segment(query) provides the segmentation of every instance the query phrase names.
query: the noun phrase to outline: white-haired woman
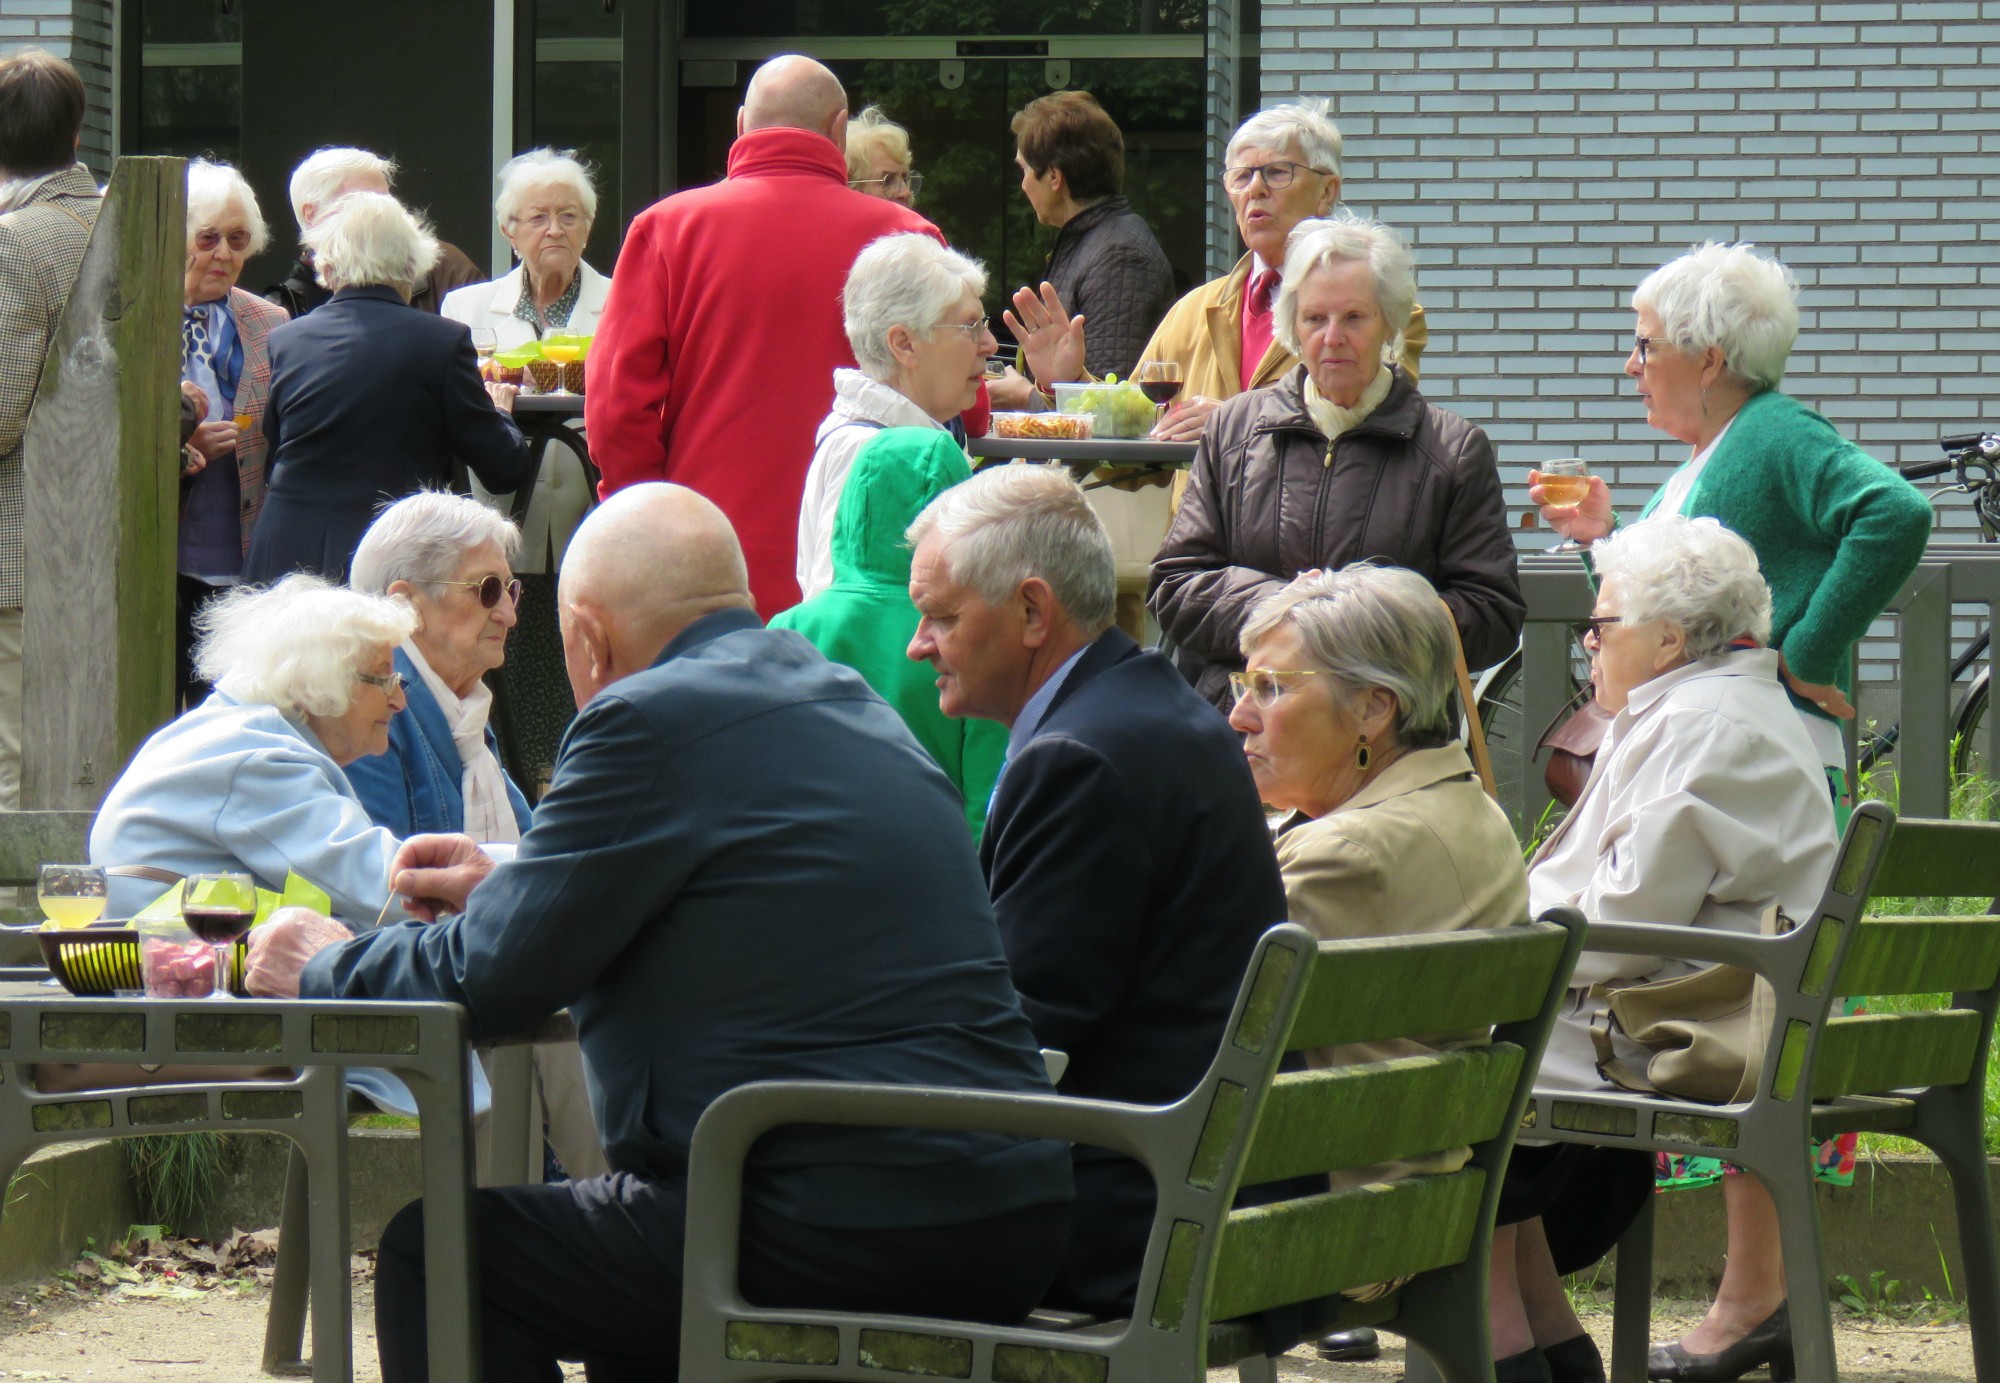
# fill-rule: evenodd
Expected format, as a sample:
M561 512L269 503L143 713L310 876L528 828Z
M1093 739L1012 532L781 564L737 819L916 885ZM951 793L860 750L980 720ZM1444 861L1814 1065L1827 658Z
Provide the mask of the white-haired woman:
M1305 219L1326 217L1340 200L1342 136L1321 100L1289 104L1254 114L1239 126L1226 148L1222 180L1247 252L1229 274L1193 289L1171 307L1139 355L1141 361L1172 361L1182 365L1184 387L1154 435L1164 440L1195 440L1220 402L1279 380L1298 364L1296 352L1274 329L1274 307L1292 231ZM1039 294L1025 288L1016 293L1007 319L1038 382L1083 379L1086 355L1085 320L1070 317L1060 295L1046 283ZM1427 333L1421 308L1412 303L1407 321L1385 343L1413 382Z
M1463 747L1454 740L1448 707L1454 680L1453 630L1435 589L1414 571L1359 563L1334 572L1309 572L1260 600L1239 635L1246 670L1232 675L1230 724L1244 735L1244 749L1263 802L1291 813L1277 839L1277 855L1290 917L1329 940L1512 925L1526 915L1526 886L1519 848L1505 814L1483 790ZM1308 1057L1318 1067L1423 1054L1437 1045L1399 1042L1322 1050ZM1345 1176L1354 1183L1457 1169L1464 1157L1390 1163ZM1372 1358L1379 1348L1372 1329L1339 1332L1318 1342L1323 1358Z
M1801 713L1830 775L1841 775L1846 756L1835 717L1850 718L1851 649L1918 564L1931 528L1930 510L1919 491L1838 433L1830 422L1778 388L1798 329L1797 282L1787 267L1744 244L1709 243L1670 262L1643 279L1633 296L1637 336L1623 368L1636 383L1650 425L1691 446L1691 456L1654 494L1639 515L1711 515L1751 543L1773 596L1773 642ZM1542 508L1551 529L1587 544L1610 533L1617 522L1604 481L1593 477L1589 498L1575 508ZM1530 474L1530 499L1543 502L1537 473Z
M921 187L923 175L912 171L913 154L906 128L890 120L879 105L870 105L848 121L844 143L850 188L912 208Z
M424 224L387 194L350 193L321 215L306 235L323 283L336 291L325 306L270 333L271 395L264 426L272 460L265 506L249 547L243 579L266 582L294 569L313 570L333 581L345 581L353 551L382 504L447 481L454 456L495 493L513 490L529 468L528 446L510 415L515 388L482 382L466 327L414 311L408 294L436 258L437 244Z
M1714 520L1672 515L1616 533L1592 549L1601 583L1593 615L1582 629L1597 703L1613 717L1589 785L1566 820L1529 862L1529 905L1534 913L1560 904L1577 907L1588 919L1757 932L1767 908L1805 917L1815 904L1836 853L1836 837L1819 756L1786 694L1777 651L1770 647L1772 597L1750 544ZM1556 1277L1593 1261L1618 1237L1653 1185L1650 1157L1547 1145L1517 1149L1495 1243L1493 1322L1496 1356L1571 1338L1579 1331ZM1604 1009L1603 988L1678 977L1700 968L1686 963L1588 952L1581 957L1536 1083L1554 1089L1604 1089L1589 1025ZM1654 1358L1654 1377L1722 1380L1769 1362L1779 1378L1791 1360L1780 1279L1765 1316L1707 1357ZM1762 1196L1750 1177L1735 1177L1731 1200ZM1618 1053L1643 1068L1645 1053L1630 1047Z
M289 198L302 238L299 256L286 279L264 291L263 296L297 320L323 305L332 295L317 274L313 251L303 236L340 198L355 192L392 193L397 163L363 148L331 146L316 150L296 167L289 181ZM438 313L442 298L455 288L481 280L483 273L460 249L439 241L437 261L427 270L410 295L411 304L429 313Z
M903 233L880 238L863 249L849 272L842 296L844 327L860 368L834 371L835 402L815 434L815 451L806 476L799 521L797 575L803 599L810 599L833 584L832 531L846 475L860 449L884 427L943 428L974 403L984 378L984 361L997 347L980 301L988 278L981 264L918 233Z
M594 335L612 281L582 260L599 205L591 172L573 152L541 148L516 157L501 169L495 208L497 223L517 256L518 266L493 281L461 287L445 297L441 315L492 332L498 348L505 350L553 332ZM520 571L542 574L554 570L591 499L581 466L567 447L550 443L543 448L535 491L524 517Z
M236 286L246 260L264 249L270 236L254 192L236 168L196 158L187 165L187 230L181 372L183 391L195 406L198 421L182 456L177 564L176 617L177 682L184 704L193 705L206 691L192 675L192 619L195 608L216 589L235 583L264 497L266 448L262 426L270 379L267 338L272 329L288 320L284 311Z
M1492 447L1483 430L1427 402L1401 367L1385 363L1385 350L1412 318L1415 290L1408 250L1394 231L1371 220L1343 217L1302 222L1292 236L1276 312L1281 342L1301 363L1279 383L1238 396L1218 409L1198 445L1187 493L1153 564L1148 599L1162 629L1178 646L1182 669L1219 708L1230 708L1228 674L1243 668L1240 640L1249 611L1304 570L1337 568L1372 557L1422 574L1450 607L1472 668L1494 664L1514 649L1525 613Z
M104 798L90 836L91 859L106 864L151 865L182 874L219 870L249 872L262 888L279 890L292 871L328 892L335 913L351 925L370 926L389 898L387 870L401 839L370 820L343 769L387 747L390 723L406 702L393 654L414 628L416 617L406 602L346 590L300 573L267 590L239 586L209 602L198 617L197 672L217 688L203 704L158 730L143 744ZM136 880L113 880L111 908L126 917L159 889Z

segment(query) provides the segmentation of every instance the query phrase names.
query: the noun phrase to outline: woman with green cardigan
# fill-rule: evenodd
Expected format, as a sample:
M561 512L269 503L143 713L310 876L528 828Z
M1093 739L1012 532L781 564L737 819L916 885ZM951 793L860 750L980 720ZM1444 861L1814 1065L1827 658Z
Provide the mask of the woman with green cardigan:
M1855 715L1849 699L1853 647L1921 560L1931 525L1930 506L1913 486L1839 434L1826 419L1776 388L1798 329L1797 281L1785 265L1754 254L1752 246L1710 243L1649 274L1633 295L1637 335L1624 372L1636 381L1649 424L1690 445L1691 456L1646 504L1638 521L1662 512L1712 517L1750 541L1773 597L1772 643L1796 705L1839 797L1844 790L1845 751L1838 721ZM1775 1211L1754 1176L1723 1176L1729 1216L1728 1260L1716 1300L1700 1325L1681 1340L1653 1347L1648 1376L1691 1383L1730 1379L1790 1351ZM1529 494L1552 529L1585 545L1607 535L1617 522L1603 479L1591 478L1588 498L1575 508L1551 508L1533 472ZM1821 1150L1822 1169L1851 1173L1851 1153L1832 1143ZM1688 1169L1675 1167L1671 1173L1685 1185Z

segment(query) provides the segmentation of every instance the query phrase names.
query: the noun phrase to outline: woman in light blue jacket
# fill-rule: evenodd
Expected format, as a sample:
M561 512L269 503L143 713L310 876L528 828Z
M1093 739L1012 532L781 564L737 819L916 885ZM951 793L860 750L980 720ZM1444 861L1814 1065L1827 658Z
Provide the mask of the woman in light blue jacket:
M205 702L148 738L106 796L91 834L93 863L155 866L181 874L232 869L253 875L259 887L279 891L292 871L326 891L336 916L355 930L373 926L389 898L387 871L401 840L372 822L343 771L345 764L386 749L391 719L404 708L403 678L394 668L393 652L414 626L416 616L405 602L352 592L307 575L293 575L268 590L236 587L203 609L196 658L198 674L218 688ZM159 887L138 880L113 880L112 915L132 915ZM407 917L392 903L388 916Z

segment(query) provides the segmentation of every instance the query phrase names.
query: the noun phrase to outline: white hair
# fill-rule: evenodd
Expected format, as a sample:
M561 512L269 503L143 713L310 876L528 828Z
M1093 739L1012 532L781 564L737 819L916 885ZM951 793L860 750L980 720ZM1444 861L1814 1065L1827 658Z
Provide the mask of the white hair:
M1036 576L1048 584L1057 602L1089 637L1094 638L1110 626L1115 614L1116 576L1114 551L1107 531L1079 485L1059 466L1025 464L990 467L937 496L909 526L905 537L913 547L935 532L941 540L940 556L953 581L971 588L985 603L996 605L1010 599L1023 581Z
M1288 237L1280 289L1273 309L1272 328L1277 341L1296 356L1301 350L1294 319L1299 288L1312 271L1358 261L1369 264L1377 304L1393 336L1399 336L1413 316L1416 294L1410 251L1396 231L1371 219L1342 213L1334 217L1302 220Z
M253 586L232 587L201 608L194 619L199 635L193 656L198 675L238 702L271 706L320 717L339 716L350 707L356 677L367 661L407 640L417 625L415 613L405 601L335 586L312 574L294 573L267 589Z
M866 246L853 262L842 292L844 327L860 369L872 378L886 383L893 377L897 364L887 344L888 331L899 325L918 336L936 331L967 289L980 298L986 289L987 275L983 265L921 233L907 232L880 237Z
M1758 255L1751 243L1707 242L1650 273L1640 284L1631 298L1634 310L1650 310L1659 318L1664 335L1677 349L1699 353L1714 345L1722 349L1727 371L1753 393L1778 386L1798 330L1798 280L1783 262Z
M197 158L186 164L186 236L190 242L200 231L215 228L216 222L228 212L232 205L241 213L251 237L248 254L260 253L269 243L269 230L254 192L239 170L230 165Z
M377 173L392 188L397 167L393 160L383 158L367 150L350 147L324 147L307 157L294 171L289 182L289 196L296 220L303 232L308 222L307 207L322 215L339 196L341 187L352 178Z
M496 545L511 566L520 549L521 531L509 519L471 497L438 490L423 490L402 499L384 509L364 534L350 565L350 585L357 590L381 596L398 579L418 585L452 580L466 554L490 542Z
M313 255L318 281L330 290L366 286L391 286L408 295L436 263L440 249L428 223L387 194L357 191L339 199L305 232L304 242Z
M1310 167L1339 176L1343 137L1329 116L1330 103L1323 99L1309 99L1264 110L1250 116L1236 129L1225 150L1225 165L1235 165L1238 153L1251 148L1275 155L1294 154Z
M1449 703L1455 675L1456 632L1450 613L1431 584L1416 571L1363 562L1336 571L1304 574L1256 604L1242 631L1239 644L1246 659L1267 636L1285 624L1295 629L1310 661L1333 679L1337 700L1351 709L1370 688L1389 691L1397 705L1394 732L1398 743L1411 748L1437 747L1450 740Z
M1720 656L1735 639L1748 637L1762 644L1769 640L1772 617L1771 596L1751 544L1713 519L1666 515L1622 529L1592 545L1591 558L1602 583L1621 601L1621 616L1627 624L1661 620L1685 631L1689 656L1698 659Z
M577 198L587 222L594 223L598 206L598 196L588 167L580 161L575 150L559 150L543 147L518 155L503 166L499 173L495 212L498 223L505 230L515 220L522 202L528 193L541 188L557 187L569 189Z

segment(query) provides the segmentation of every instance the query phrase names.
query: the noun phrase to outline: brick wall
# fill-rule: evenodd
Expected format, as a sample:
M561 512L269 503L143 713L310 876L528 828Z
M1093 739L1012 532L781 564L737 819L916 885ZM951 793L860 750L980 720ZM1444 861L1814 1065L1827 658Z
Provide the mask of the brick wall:
M69 61L83 78L91 98L83 134L81 157L100 178L108 178L114 149L112 59L114 8L112 0L0 0L0 55L25 47L39 47Z
M2000 424L2000 397L1990 397L2000 340L2000 241L1988 205L2000 191L2000 99L1988 72L2000 55L2000 3L1644 4L1305 3L1263 0L1261 33L1262 97L1267 106L1300 95L1329 97L1345 137L1346 202L1405 231L1416 249L1419 294L1432 326L1423 372L1425 394L1486 427L1498 446L1511 501L1524 508L1522 475L1535 458L1585 454L1610 478L1621 507L1637 505L1687 452L1648 426L1621 368L1633 331L1628 295L1645 273L1701 239L1752 240L1777 252L1800 278L1802 326L1784 386L1888 462L1934 457L1938 433ZM1971 520L1947 503L1946 521L1961 539Z

